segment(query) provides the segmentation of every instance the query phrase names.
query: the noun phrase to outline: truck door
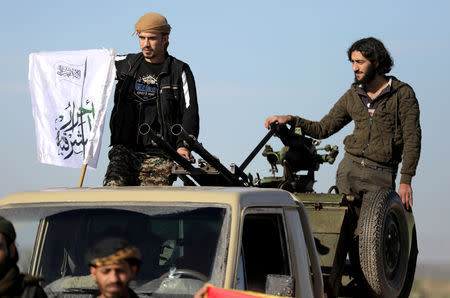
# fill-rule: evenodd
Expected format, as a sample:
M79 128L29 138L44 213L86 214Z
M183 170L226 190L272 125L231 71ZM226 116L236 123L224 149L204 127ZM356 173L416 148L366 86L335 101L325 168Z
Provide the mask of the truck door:
M285 210L282 208L252 208L246 210L243 215L241 237L241 243L237 275L235 288L241 290L246 290L264 293L267 275L272 274L289 276L293 277L295 282L294 293L294 297L313 297L312 280L311 282L307 253L308 249L304 240L303 229L296 209L288 208Z
M281 208L253 208L247 210L244 215L243 224L241 234L241 244L238 269L238 274L236 282L236 288L242 290L246 290L264 293L266 279L268 274L291 275L291 264L288 249L288 245L286 236L283 212Z

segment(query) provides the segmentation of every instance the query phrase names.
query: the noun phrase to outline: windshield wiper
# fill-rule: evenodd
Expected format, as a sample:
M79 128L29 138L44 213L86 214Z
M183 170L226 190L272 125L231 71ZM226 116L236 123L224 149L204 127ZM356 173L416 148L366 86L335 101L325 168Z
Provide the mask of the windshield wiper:
M83 293L92 294L99 293L98 289L94 288L67 288L63 290L63 293Z

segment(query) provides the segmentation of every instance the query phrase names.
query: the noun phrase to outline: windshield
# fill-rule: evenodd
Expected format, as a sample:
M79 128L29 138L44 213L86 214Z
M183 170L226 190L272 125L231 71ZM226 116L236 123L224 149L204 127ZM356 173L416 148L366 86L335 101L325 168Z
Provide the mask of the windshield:
M33 214L48 213L36 220L25 219L26 210L1 210L0 215L12 220L17 230L18 240L19 253L24 252L20 257L21 270L25 271L26 262L32 263L29 272L45 277L44 290L51 295L82 293L91 293L97 288L91 276L85 255L88 249L104 238L113 236L123 238L140 249L142 256L142 264L138 273L129 285L139 296L147 296L152 294L167 295L181 294L192 295L206 282L214 281L220 273L220 258L224 257L220 247L224 247L225 237L221 237L224 227L226 208L214 207L135 206L124 208L71 208L63 210L56 208L28 208L28 213L33 209ZM31 239L37 239L32 256L32 243ZM19 239L21 234L26 240Z

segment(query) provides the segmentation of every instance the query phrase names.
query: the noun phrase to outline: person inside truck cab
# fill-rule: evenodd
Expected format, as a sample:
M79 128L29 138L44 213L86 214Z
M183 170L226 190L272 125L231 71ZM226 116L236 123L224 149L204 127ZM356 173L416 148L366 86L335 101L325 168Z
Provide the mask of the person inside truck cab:
M93 297L110 298L116 297L131 298L139 297L128 286L129 282L133 279L139 269L141 262L141 254L138 248L133 246L123 239L117 238L107 238L102 240L89 250L86 256L92 277L93 277L98 287L99 293Z
M14 227L10 221L0 216L0 297L34 297L39 298L47 296L39 283L43 278L31 276L31 275L20 273L17 263L19 259L18 251L15 244L16 234Z

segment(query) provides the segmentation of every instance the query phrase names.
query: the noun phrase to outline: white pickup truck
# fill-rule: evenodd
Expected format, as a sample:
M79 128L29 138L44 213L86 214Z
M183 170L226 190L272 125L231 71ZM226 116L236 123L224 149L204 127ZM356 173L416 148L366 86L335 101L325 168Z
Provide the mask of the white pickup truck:
M17 230L22 269L45 277L44 288L50 297L88 297L97 287L90 276L85 257L86 250L104 237L113 236L123 237L141 249L143 256L143 264L131 286L140 297L190 297L207 282L219 287L275 293L297 297L323 297L324 293L322 277L319 260L307 214L303 205L293 194L283 190L229 187L125 187L121 188L55 189L13 194L0 200L0 215L12 220ZM265 286L268 277L284 277L292 282L275 289Z

